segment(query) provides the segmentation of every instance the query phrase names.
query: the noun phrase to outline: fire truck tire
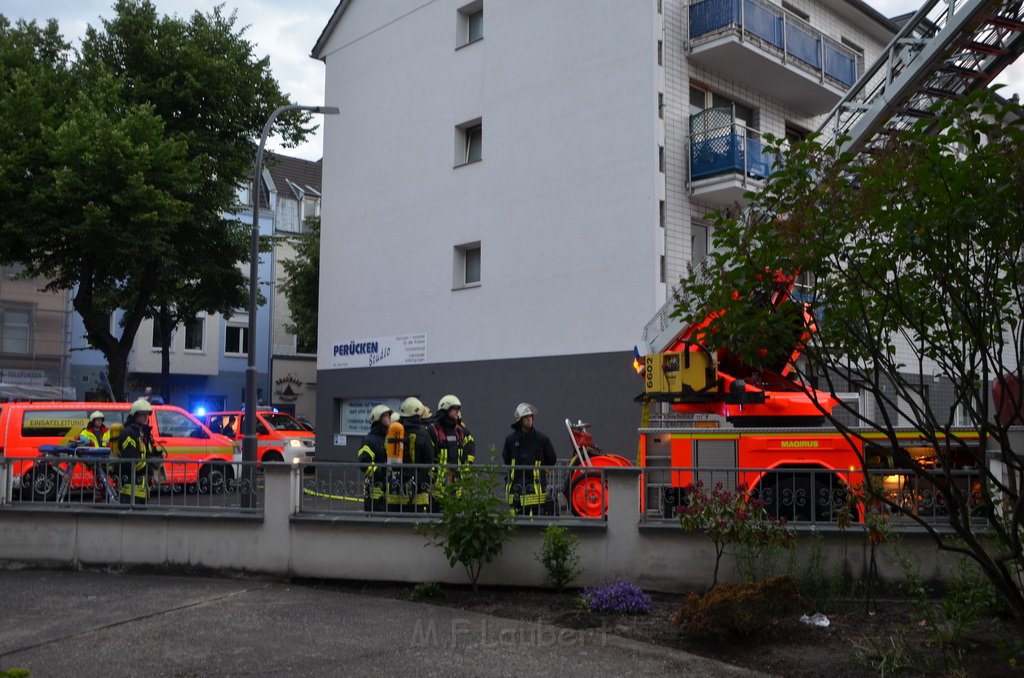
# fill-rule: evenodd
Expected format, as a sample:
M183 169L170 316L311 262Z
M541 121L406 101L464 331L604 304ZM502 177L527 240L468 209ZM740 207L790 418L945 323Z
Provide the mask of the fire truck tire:
M770 516L784 519L788 521L821 522L830 522L832 518L832 505L829 499L829 491L827 485L806 473L792 472L777 472L770 474L762 483L756 494L765 502L765 508Z
M263 455L261 459L261 463L266 462L283 462L284 458L281 452L276 450L270 450Z
M44 468L36 468L23 478L23 488L27 488L27 495L33 501L53 502L56 498L58 482L57 472L48 466Z
M199 491L204 494L222 494L227 491L231 475L231 470L226 464L218 463L210 463L202 466L199 475Z
M604 516L607 509L607 485L602 479L601 474L580 472L571 478L568 496L570 509L574 515L584 517L600 518Z

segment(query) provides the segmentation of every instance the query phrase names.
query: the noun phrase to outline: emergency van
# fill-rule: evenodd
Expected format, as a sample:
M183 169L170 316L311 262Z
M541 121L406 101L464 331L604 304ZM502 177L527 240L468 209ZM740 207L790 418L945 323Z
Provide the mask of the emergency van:
M57 492L53 469L48 466L35 468L41 445L58 445L70 438L74 438L88 423L88 415L95 410L103 412L107 427L127 421L130 403L64 402L20 402L3 404L0 414L0 454L12 460L13 488L36 500L52 500ZM232 439L212 432L202 423L182 408L170 405L153 405L154 415L150 420L156 445L165 451L163 467L168 485L193 485L198 483L214 492L221 492L227 489L235 476L232 467L237 447ZM72 489L93 487L93 473L83 464L76 466L72 481Z
M257 462L281 462L296 463L300 461L313 461L315 454L315 434L310 431L291 415L271 409L258 409L256 414L257 454ZM221 411L205 414L204 421L210 430L224 435L234 440L240 445L243 438L245 415L245 411Z

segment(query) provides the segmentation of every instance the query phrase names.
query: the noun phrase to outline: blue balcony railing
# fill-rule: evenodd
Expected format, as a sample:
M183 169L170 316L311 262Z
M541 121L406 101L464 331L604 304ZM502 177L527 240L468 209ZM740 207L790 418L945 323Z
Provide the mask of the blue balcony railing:
M764 45L778 49L788 59L795 59L811 69L823 74L850 88L856 81L859 70L857 53L812 28L804 21L784 10L755 0L703 0L689 7L689 35L692 41L718 34L724 29L735 30L758 38Z
M737 122L730 109L710 109L691 116L690 169L691 181L723 174L740 174L745 177L764 179L772 174L775 157L766 151L765 145L760 141L758 133Z

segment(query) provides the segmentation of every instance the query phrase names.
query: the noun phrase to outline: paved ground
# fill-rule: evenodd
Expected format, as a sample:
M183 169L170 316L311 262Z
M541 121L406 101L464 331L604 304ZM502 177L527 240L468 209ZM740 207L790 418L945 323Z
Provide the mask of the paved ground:
M596 630L577 631L493 617L459 610L262 580L39 570L0 570L0 669L28 668L34 678L54 676L315 676L403 675L418 678L429 676L544 676L663 675L750 676L756 674L682 652L644 645Z

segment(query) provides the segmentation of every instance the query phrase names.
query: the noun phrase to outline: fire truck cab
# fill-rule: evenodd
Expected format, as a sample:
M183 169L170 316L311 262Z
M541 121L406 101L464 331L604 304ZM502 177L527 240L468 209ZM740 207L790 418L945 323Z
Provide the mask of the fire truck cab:
M258 409L256 413L257 453L257 462L281 462L296 463L300 461L313 461L315 454L315 435L291 415L271 409ZM224 435L242 444L246 412L240 410L211 412L204 415L204 422L212 431Z

